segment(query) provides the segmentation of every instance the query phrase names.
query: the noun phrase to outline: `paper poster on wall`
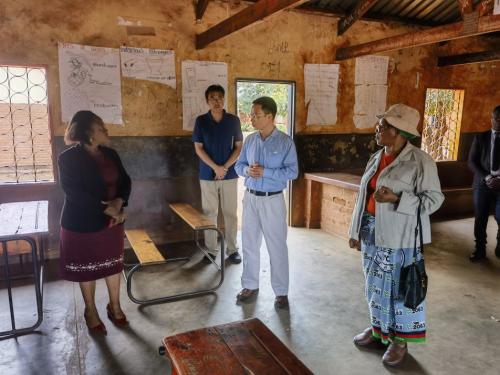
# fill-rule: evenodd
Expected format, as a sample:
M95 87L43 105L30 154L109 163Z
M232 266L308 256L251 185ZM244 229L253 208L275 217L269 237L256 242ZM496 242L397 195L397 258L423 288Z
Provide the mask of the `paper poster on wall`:
M306 125L334 125L337 121L337 97L339 74L339 64L304 64L304 71L305 93L305 100L308 111Z
M120 51L122 76L152 81L167 85L175 89L176 87L175 62L175 55L173 50L167 50L127 47L121 47Z
M387 56L368 55L356 58L355 69L355 85L372 84L379 84L383 85L387 84L387 75L388 69L389 57Z
M377 121L376 115L385 112L387 93L387 77L389 57L385 56L364 56L356 59L355 78L355 100L353 121L357 129L373 128Z
M207 87L213 84L219 84L227 91L228 81L227 64L220 62L186 60L182 62L182 89L183 111L183 129L192 131L194 127L195 121L198 116L208 111L208 106L204 94Z
M91 110L102 118L105 123L112 124L122 124L121 84L120 77L120 63L119 50L117 49L79 45L75 44L58 43L59 55L59 71L62 120L69 121L78 110Z

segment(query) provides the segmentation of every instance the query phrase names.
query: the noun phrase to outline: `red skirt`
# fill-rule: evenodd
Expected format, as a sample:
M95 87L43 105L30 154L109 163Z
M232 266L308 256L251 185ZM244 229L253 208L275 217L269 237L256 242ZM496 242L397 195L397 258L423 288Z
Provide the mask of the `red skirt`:
M60 235L60 274L63 279L70 281L80 282L91 281L113 275L122 271L123 267L124 239L124 226L121 224L101 230L97 232L76 232L61 228Z

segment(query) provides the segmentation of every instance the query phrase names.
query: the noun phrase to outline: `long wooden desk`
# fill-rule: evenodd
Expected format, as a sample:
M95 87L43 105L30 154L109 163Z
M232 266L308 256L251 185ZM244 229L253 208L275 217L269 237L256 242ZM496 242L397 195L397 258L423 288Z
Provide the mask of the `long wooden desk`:
M269 375L304 375L313 374L258 318L230 323L196 330L167 337L163 341L165 347L161 348L172 362L172 375L204 375L208 374L227 375L244 375L248 374Z
M48 201L33 201L31 202L21 202L0 204L0 239L1 247L0 251L3 255L5 279L7 285L11 323L11 330L0 332L0 339L14 337L33 332L42 322L43 318L43 271L44 255L46 240L48 233ZM35 292L37 308L37 321L32 326L23 328L16 328L15 314L12 293L12 278L9 263L8 243L13 241L23 241L27 242L31 249L33 272L33 276L35 284Z

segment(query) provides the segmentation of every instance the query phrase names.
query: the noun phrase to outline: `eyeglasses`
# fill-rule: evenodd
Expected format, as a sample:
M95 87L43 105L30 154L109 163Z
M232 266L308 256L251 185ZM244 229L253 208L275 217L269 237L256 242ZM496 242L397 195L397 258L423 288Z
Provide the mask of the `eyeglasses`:
M253 118L258 118L256 119L264 117L267 114L263 113L250 113L250 117Z

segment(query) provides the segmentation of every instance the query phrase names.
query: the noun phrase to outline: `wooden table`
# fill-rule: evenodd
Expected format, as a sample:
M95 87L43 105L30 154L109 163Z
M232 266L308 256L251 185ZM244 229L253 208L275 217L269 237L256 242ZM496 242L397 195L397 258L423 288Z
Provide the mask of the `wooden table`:
M167 337L163 340L165 352L172 362L172 375L205 375L209 374L226 375L245 375L249 374L268 375L294 374L301 375L314 374L263 324L258 318L196 330Z
M5 275L5 281L7 285L12 330L0 332L0 338L5 338L14 337L33 332L41 323L43 319L43 269L45 240L48 234L48 201L33 201L31 202L21 202L0 204L0 242L2 246L0 250L3 255ZM33 269L33 276L35 284L35 293L37 305L37 320L33 326L22 328L16 328L15 315L12 294L12 278L9 265L9 256L7 243L11 241L24 241L28 243L31 249Z

